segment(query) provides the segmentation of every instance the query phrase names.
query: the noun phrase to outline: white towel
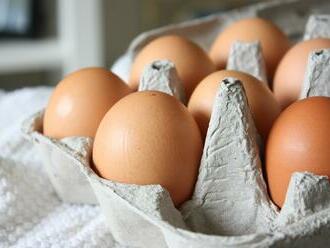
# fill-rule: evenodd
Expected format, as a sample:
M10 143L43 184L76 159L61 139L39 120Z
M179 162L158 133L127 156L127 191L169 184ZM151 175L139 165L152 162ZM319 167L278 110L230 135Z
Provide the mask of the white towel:
M124 247L114 240L106 225L105 220L98 206L62 203L57 196L43 168L38 152L34 149L32 144L25 140L22 136L20 129L22 121L32 114L46 105L51 89L44 87L22 89L7 93L0 90L0 247L107 247Z

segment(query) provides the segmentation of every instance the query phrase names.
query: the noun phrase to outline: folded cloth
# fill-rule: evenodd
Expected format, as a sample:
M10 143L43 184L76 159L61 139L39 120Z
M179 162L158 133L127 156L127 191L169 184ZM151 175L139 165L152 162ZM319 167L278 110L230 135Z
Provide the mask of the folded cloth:
M116 242L106 226L105 220L98 206L62 203L56 195L43 167L37 150L35 150L32 144L24 139L20 130L22 122L30 115L44 107L52 89L44 87L22 89L11 92L0 91L0 247L125 247Z

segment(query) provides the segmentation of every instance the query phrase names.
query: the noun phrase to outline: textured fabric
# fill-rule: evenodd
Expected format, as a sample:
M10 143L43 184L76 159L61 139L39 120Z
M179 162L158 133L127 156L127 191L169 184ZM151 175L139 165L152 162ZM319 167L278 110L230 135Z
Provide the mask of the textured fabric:
M123 247L114 240L106 225L105 220L98 206L71 204L62 203L56 194L44 170L38 153L30 142L26 141L20 131L22 121L38 110L44 107L52 88L40 87L23 89L11 92L4 92L0 90L0 247Z

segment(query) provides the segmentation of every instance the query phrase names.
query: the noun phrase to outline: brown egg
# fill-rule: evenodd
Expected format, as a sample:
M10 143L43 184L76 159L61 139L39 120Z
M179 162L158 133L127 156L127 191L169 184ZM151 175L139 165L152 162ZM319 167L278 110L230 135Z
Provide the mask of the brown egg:
M146 65L158 59L166 59L172 61L175 65L179 76L183 82L187 98L190 96L195 87L199 82L203 78L215 70L215 66L203 49L191 41L183 37L175 35L167 35L155 39L145 46L137 55L132 66L129 83L133 89L137 89L141 75Z
M111 72L102 68L85 68L70 74L63 79L56 87L50 99L44 115L43 127L43 131L45 135L58 139L70 136L85 136L94 137L98 126L104 115L112 106L115 102L132 91L121 79Z
M207 131L215 97L221 81L227 77L233 77L242 81L248 100L251 110L252 115L259 133L263 137L264 141L266 139L274 121L280 113L280 108L272 93L267 86L256 78L246 73L230 70L223 70L212 73L208 76L197 86L190 99L188 104L188 108L195 118L200 127L203 137L205 138Z
M330 154L328 150L330 146L330 98L324 97L313 97L295 102L282 112L276 121L270 133L266 149L266 171L270 194L274 202L281 208L284 201L291 176L293 172L300 172L307 171L319 175L325 175L330 177Z
M167 94L156 91L143 91L133 93L117 102L105 116L98 129L95 139L93 151L93 160L97 171L104 178L119 182L140 185L159 184L168 190L175 205L179 205L190 198L193 191L197 176L202 150L202 142L198 126L186 107L175 98Z
M273 90L274 94L282 108L283 109L298 99L299 97L304 79L309 54L313 51L324 48L330 48L330 39L318 38L298 43L287 52L281 61L276 71L273 83Z
M264 19L254 17L256 18L251 18L243 19L233 23L222 32L218 36L213 44L209 53L211 58L219 69L225 68L228 58L231 45L236 41L249 42L260 41L267 71L268 78L271 80L272 78L278 63L290 46L290 42L288 38L276 25L269 21Z

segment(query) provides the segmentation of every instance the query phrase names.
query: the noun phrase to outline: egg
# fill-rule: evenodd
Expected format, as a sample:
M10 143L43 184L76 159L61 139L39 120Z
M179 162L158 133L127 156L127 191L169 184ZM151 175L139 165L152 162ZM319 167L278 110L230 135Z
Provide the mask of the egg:
M277 99L280 104L282 109L285 108L298 99L302 88L308 60L308 57L311 52L317 50L324 48L330 48L330 39L318 38L301 42L292 47L285 55L281 61L276 71L273 83L273 91Z
M242 19L233 23L223 30L218 36L211 47L209 54L211 58L216 65L218 69L224 69L227 63L228 58L231 46L235 41L250 42L260 41L262 52L264 58L267 71L268 79L272 80L277 65L282 57L289 48L290 46L290 42L288 38L276 25L269 21L258 17Z
M175 205L179 205L190 198L196 181L202 150L202 141L198 126L186 107L174 97L158 91L143 91L130 94L116 103L104 117L97 131L93 149L93 160L96 171L104 178L118 182L139 185L160 184L168 191Z
M137 89L141 75L146 65L151 63L156 60L163 59L169 60L175 64L179 76L183 83L187 97L188 99L195 87L201 79L215 70L215 66L203 49L193 42L181 36L175 35L165 35L167 36L162 36L153 40L144 47L137 55L134 60L131 70L129 84L133 89Z
M205 138L207 131L214 102L215 97L221 81L227 77L232 77L241 80L245 89L248 101L255 124L260 135L261 135L265 141L274 121L280 113L280 107L272 93L266 85L266 84L260 81L256 78L246 73L232 70L222 70L213 73L203 79L194 91L189 101L188 106L189 111L192 113L200 127L203 137Z
M58 139L71 136L81 136L94 137L98 126L106 112L111 108L114 103L132 91L121 79L111 72L105 69L96 67L94 68L85 68L72 73L59 82L51 96L45 111L43 122L43 133L47 136Z
M295 102L282 112L276 121L270 133L266 148L266 163L265 167L270 195L273 201L280 207L283 205L291 176L293 172L302 172L307 171L319 175L325 175L330 177L330 155L329 151L330 143L330 98L326 97L312 97Z

